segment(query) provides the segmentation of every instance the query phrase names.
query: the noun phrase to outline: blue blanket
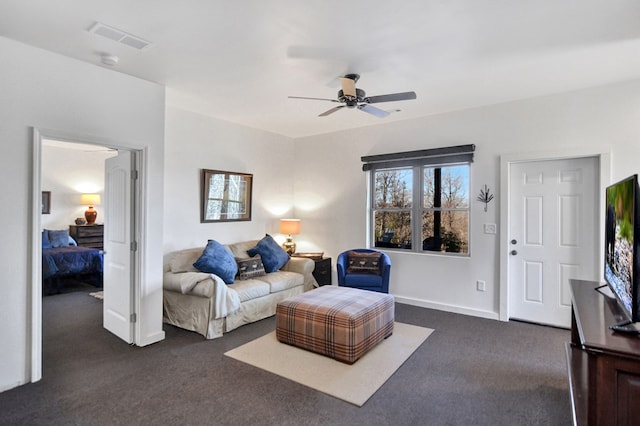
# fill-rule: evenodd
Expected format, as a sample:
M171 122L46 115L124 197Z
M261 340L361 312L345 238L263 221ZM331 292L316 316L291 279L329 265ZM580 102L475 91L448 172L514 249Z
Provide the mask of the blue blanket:
M65 247L42 249L42 278L45 279L56 277L61 277L79 274L102 274L103 270L103 252L97 249L84 247L68 246Z

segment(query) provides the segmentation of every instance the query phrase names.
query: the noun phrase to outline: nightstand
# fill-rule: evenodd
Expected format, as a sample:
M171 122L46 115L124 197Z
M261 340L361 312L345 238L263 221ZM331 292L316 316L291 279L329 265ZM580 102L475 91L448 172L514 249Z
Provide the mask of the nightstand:
M331 259L330 257L319 259L315 259L315 268L313 272L313 275L317 282L318 282L319 286L330 285L332 284L332 280Z
M95 248L103 250L103 225L69 225L69 235L74 238L78 245L79 246Z

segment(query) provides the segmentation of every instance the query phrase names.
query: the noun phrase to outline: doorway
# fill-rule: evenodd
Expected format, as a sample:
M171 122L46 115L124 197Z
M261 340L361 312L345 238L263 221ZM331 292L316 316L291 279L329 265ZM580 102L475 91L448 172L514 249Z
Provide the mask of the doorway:
M42 227L41 212L39 208L33 208L31 241L32 249L31 280L31 354L30 358L31 376L31 382L39 381L42 376L42 275L41 262L42 254L40 236ZM41 205L42 175L42 148L43 140L53 140L65 143L78 143L111 148L124 153L131 159L128 174L136 177L144 172L142 165L144 152L125 147L121 147L116 143L89 137L80 137L55 131L42 131L34 128L33 141L33 171L32 194L33 206ZM128 322L135 319L135 309L138 305L137 289L140 285L140 275L138 271L144 247L135 250L131 250L129 271L124 274L128 279L122 282L126 290L119 289L120 293L125 293L131 296L121 301L116 297L110 297L110 303L111 311L123 312ZM126 214L120 213L119 219L127 223L122 224L116 223L111 228L131 230L130 240L136 241L143 217L140 205L144 190L135 180L135 184L127 183L131 189L127 194L129 200ZM105 210L105 251L109 251L108 235L109 229L109 213ZM130 333L126 339L115 333L129 344L135 342L135 332L140 325L130 326ZM105 295L110 291L105 284ZM121 304L123 308L113 308ZM108 179L106 174L105 183ZM105 204L109 205L108 200Z
M502 158L501 178L504 196L501 202L501 258L500 320L518 319L536 323L569 328L571 319L571 297L568 279L575 278L594 280L600 275L601 243L602 239L600 213L602 185L608 172L608 156L602 154L531 158Z

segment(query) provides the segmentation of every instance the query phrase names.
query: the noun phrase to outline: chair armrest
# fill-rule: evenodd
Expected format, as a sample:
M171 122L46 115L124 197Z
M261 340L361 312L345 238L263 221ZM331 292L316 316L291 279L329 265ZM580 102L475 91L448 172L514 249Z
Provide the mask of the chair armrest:
M347 262L348 256L344 253L343 253L338 256L336 263L337 274L338 282L339 285L344 285L344 281L346 273L347 267Z

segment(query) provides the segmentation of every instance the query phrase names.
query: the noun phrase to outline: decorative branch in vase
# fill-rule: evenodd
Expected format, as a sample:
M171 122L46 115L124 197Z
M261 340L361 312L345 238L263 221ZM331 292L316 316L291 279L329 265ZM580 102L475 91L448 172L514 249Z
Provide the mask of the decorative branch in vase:
M483 189L480 190L480 193L477 198L477 201L483 202L485 204L484 209L485 212L487 212L488 204L490 202L493 200L494 196L493 194L490 194L490 191L486 184L485 184Z

